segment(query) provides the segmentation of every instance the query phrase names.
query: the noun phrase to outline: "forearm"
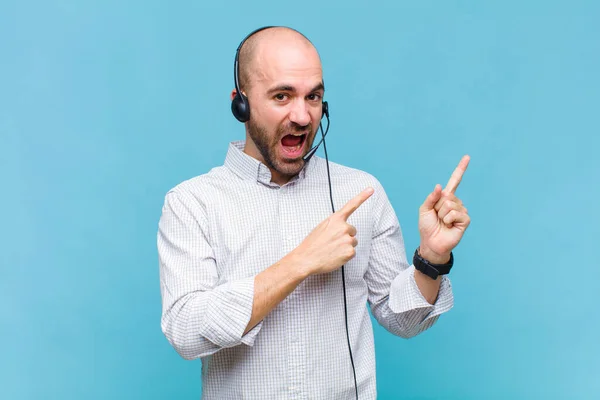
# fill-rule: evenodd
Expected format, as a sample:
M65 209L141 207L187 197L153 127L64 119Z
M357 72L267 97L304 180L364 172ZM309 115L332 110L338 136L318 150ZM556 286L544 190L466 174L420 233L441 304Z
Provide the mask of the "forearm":
M442 277L438 276L435 280L419 271L415 269L414 274L415 281L417 284L419 290L428 303L433 305L436 301L438 296L439 291Z
M243 334L245 334L255 326L263 319L301 283L308 275L296 260L293 254L289 254L254 277L254 297L251 318Z
M347 223L348 218L373 194L373 188L368 188L349 201L346 205L316 226L300 245L282 259L256 276L254 282L254 299L252 315L246 329L247 333L257 324L284 299L305 279L310 275L328 273L338 269L356 255L355 247L358 243L355 236L357 232L355 227Z
M427 301L428 303L433 305L436 301L438 296L442 277L438 276L435 280L419 271L415 269L414 274L415 281L422 295ZM450 257L449 255L437 255L421 247L419 249L419 255L428 261L434 264L444 264L449 261Z

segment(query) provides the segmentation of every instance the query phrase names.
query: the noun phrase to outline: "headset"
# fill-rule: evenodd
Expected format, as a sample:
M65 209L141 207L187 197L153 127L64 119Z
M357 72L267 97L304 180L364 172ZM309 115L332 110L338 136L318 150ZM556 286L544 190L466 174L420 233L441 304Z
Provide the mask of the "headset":
M231 108L233 114L237 120L244 123L250 120L250 108L247 96L242 93L239 83L239 54L241 49L245 43L250 37L259 32L270 28L274 28L277 26L266 26L257 29L248 34L239 45L236 52L234 64L234 82L236 91L236 95L232 101ZM322 116L329 118L328 104L325 100L322 105Z
M240 43L236 51L234 63L234 81L236 92L231 104L231 110L236 119L243 123L249 121L250 117L250 105L247 96L242 93L239 83L239 53L244 44L250 37L259 32L270 28L274 28L278 26L264 26L249 33ZM335 209L333 199L329 164L325 140L330 124L328 103L323 100L322 107L322 115L321 119L325 117L328 122L324 133L321 120L319 123L319 127L321 131L321 139L317 145L312 147L304 157L306 163L316 152L321 143L323 144L326 161L329 190L332 212L335 213ZM344 303L345 324L348 348L353 374L356 399L358 400L358 388L357 384L356 373L350 341L348 325L347 302L344 264L341 269Z

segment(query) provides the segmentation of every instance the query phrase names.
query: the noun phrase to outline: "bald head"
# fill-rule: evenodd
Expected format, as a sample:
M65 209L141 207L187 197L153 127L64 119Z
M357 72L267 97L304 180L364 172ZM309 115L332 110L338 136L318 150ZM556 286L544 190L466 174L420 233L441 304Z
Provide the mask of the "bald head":
M250 89L254 79L261 74L261 64L268 61L269 58L281 50L291 50L295 49L314 54L318 58L318 53L316 49L309 39L299 32L293 29L286 27L273 27L262 30L256 33L247 39L240 50L239 57L239 79L240 89L246 92Z

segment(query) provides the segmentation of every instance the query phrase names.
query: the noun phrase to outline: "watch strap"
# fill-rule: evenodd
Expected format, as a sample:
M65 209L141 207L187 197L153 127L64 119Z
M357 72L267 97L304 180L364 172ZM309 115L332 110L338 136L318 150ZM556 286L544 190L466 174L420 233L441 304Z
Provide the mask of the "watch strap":
M413 264L416 269L433 279L437 279L438 275L445 275L449 273L453 265L454 260L452 251L450 254L450 259L448 263L444 264L434 264L421 257L417 249L415 252L413 259Z

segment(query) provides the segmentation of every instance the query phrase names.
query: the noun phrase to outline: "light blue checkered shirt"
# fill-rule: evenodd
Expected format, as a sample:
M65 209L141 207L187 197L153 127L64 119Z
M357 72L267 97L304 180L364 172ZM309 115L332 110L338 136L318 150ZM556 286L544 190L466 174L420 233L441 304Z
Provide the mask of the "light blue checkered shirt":
M355 399L354 382L346 339L341 271L308 277L262 321L244 336L252 311L255 275L275 263L300 244L315 226L331 214L325 159L314 156L299 175L283 186L272 183L269 168L243 152L244 142L231 142L224 165L180 184L167 193L160 221L157 241L160 264L160 285L163 305L161 327L168 340L181 356L187 359L202 358L202 398L210 399ZM370 174L330 162L334 202L336 211L369 185L376 191L347 221L357 228L356 256L345 265L347 293L349 333L356 369L359 396L361 400L376 398L375 354L372 326L367 303L378 322L392 333L402 337L411 337L431 327L440 315L452 308L453 299L450 281L444 276L436 305L430 305L421 294L413 277L414 267L407 262L401 230L395 213L380 183Z

